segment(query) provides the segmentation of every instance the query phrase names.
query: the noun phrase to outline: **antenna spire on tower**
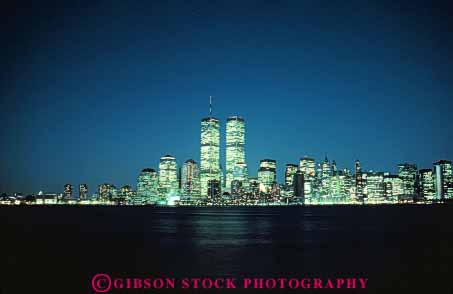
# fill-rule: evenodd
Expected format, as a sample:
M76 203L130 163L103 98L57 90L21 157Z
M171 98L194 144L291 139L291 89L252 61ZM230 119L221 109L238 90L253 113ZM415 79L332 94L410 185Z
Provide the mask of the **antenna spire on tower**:
M209 96L209 111L211 117L212 115L212 96Z

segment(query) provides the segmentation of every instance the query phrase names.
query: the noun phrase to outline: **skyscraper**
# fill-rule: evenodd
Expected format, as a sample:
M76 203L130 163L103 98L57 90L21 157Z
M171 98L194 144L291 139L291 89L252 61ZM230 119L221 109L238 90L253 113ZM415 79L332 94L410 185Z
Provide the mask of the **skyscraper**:
M296 171L296 172L293 177L293 181L292 185L293 189L294 197L295 202L301 204L304 202L304 174L300 171Z
M440 160L434 163L435 177L435 183L436 199L440 200L443 199L453 199L453 182L452 165L451 161L444 160Z
M384 188L386 201L387 200L395 202L398 201L401 196L403 192L403 187L401 178L398 175L386 174L384 176Z
M166 155L161 157L159 165L159 192L162 202L164 199L169 200L170 197L178 195L179 182L178 181L178 170L176 161L175 157L170 155Z
M420 196L428 200L430 200L434 199L435 195L435 187L433 170L431 169L422 169L419 171L420 177Z
M402 181L402 196L407 197L412 197L416 195L416 185L417 167L415 164L407 163L401 163L403 164L398 164L398 175Z
M145 204L154 204L158 202L158 174L154 169L150 168L146 168L142 170L137 179L137 189L136 193L133 198L133 203L138 205Z
M243 118L238 116L231 116L227 118L226 129L226 179L225 186L228 191L231 187L231 181L234 179L233 174L235 165L240 162L245 164L245 123Z
M361 165L359 160L356 160L355 163L355 188L356 186L355 192L355 196L353 200L362 200L364 196L364 190L366 182L362 174L362 172Z
M210 116L201 120L201 128L200 173L201 196L208 196L208 182L211 180L216 180L220 183L221 179L220 162L220 128L219 119L212 117L211 98L210 96Z
M330 195L330 186L331 174L331 170L330 163L326 154L324 162L322 163L321 182L321 195L326 196Z
M367 196L367 201L372 202L380 202L384 200L385 200L385 190L384 177L384 173L380 172L369 172L371 173L367 173L367 180L366 184Z
M114 198L116 197L117 191L116 187L112 184L107 183L103 183L98 186L98 200L101 201L110 201Z
M260 166L258 172L259 190L264 193L269 193L271 192L273 183L276 182L276 161L271 159L264 159L260 161Z
M298 167L296 164L292 164L288 163L290 164L286 164L285 173L285 185L292 188L293 187L294 177L297 171L298 171Z
M67 199L71 199L72 197L73 190L73 186L70 184L65 184L64 187L64 198Z
M194 160L190 159L185 161L181 171L181 194L187 197L196 198L200 197L200 173L198 165Z
M233 180L237 180L237 181L241 182L241 187L245 189L247 189L249 186L248 169L246 164L242 162L237 162L234 167L233 172Z
M310 199L314 196L314 192L315 170L315 163L314 159L306 156L304 156L304 157L300 159L299 168L299 169L304 175L304 194L305 198L309 200Z
M79 200L86 200L87 198L88 191L88 187L87 184L80 184L79 187Z

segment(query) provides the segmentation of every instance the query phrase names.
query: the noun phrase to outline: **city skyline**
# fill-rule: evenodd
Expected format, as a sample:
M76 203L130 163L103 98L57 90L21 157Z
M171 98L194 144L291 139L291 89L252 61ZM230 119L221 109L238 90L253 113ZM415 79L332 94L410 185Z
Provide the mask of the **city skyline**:
M248 173L255 176L261 159L277 160L277 179L283 183L285 163L297 164L298 159L306 155L322 161L326 153L341 166L354 170L354 160L360 159L363 169L396 173L398 163L409 162L428 169L436 159L453 159L451 116L453 85L451 70L452 64L453 40L447 7L421 1L386 2L352 1L346 3L290 1L283 3L244 1L239 5L224 1L202 1L192 4L181 1L143 3L97 2L90 5L44 1L4 10L6 25L1 27L3 44L0 56L3 66L0 77L0 135L2 139L0 154L0 191L30 193L40 191L61 191L63 183L86 183L90 188L104 182L133 185L139 172L149 166L157 169L160 158L167 154L175 156L179 167L189 157L199 162L199 120L208 115L206 98L213 94L215 102L213 113L221 122L220 129L224 132L227 117L237 115L247 119L246 159ZM225 151L221 151L219 160L226 171ZM219 145L224 147L226 138L222 134Z
M155 204L160 205L198 205L279 204L291 202L297 204L368 203L372 204L385 203L399 203L453 199L453 177L452 162L448 160L436 160L430 170L413 163L398 163L396 175L388 171L363 170L360 160L356 159L353 171L345 167L338 166L335 160L330 161L326 153L323 161L306 156L300 157L299 164L285 163L284 182L279 182L277 178L277 161L273 159L261 159L256 177L249 173L246 160L246 122L244 118L236 115L227 117L225 125L225 132L221 132L221 121L212 115L212 96L209 96L209 116L201 119L200 130L200 163L192 159L187 159L180 167L175 156L168 154L161 156L157 170L152 167L143 168L137 178L135 189L128 184L118 187L113 182L98 184L90 197L87 183L79 183L78 197L73 185L69 183L64 184L63 193L52 193L40 191L34 196L50 204L54 201L66 201L77 200L86 203L111 203L135 205ZM225 153L225 171L222 167L220 156L221 152ZM226 137L223 149L220 143L222 133ZM3 197L4 204L10 202Z
M226 182L228 179L228 169L224 168L228 165L228 152L233 153L239 151L231 151L231 145L227 139L229 133L234 132L239 132L240 141L242 145L240 155L233 156L235 160L230 159L235 166L236 163L248 165L245 159L245 139L245 119L237 115L229 115L225 120L223 130L222 127L222 121L214 116L212 112L212 96L209 96L209 115L201 119L201 149L197 161L192 158L180 159L169 153L160 157L159 163L140 168L142 175L144 171L157 173L155 181L160 185L164 181L169 183L163 185L167 189L171 189L165 185L171 185L178 179L182 190L182 171L181 167L189 162L199 165L202 161L209 162L210 151L203 153L203 147L211 134L211 123L215 124L214 136L215 148L214 161L206 165L209 172L213 173L213 177L205 176L209 179L215 179L221 181L222 193L224 190L231 191L231 185ZM279 163L274 159L263 159L259 160L257 171L251 171L246 167L248 179L260 179L260 171L267 172L263 169L263 163L271 161L272 165L272 175L267 184L266 189L270 190L273 181L283 185L288 182L287 173L288 166L293 166L307 174L316 171L316 162L320 168L328 157L328 153L324 152L325 160L305 155L286 163ZM450 160L442 157L442 159L433 160L431 168L423 166L419 166L415 161L405 162L400 162L394 165L393 169L381 170L376 170L372 168L364 169L360 167L361 171L371 173L375 172L391 174L398 174L400 165L409 164L414 165L415 170L422 173L428 170L435 171L435 163L444 160ZM131 185L139 189L135 182L129 183L122 183L116 186L114 181L104 181L93 186L98 190L100 186L107 184L112 185L116 187L125 187ZM54 193L59 193L60 190L53 191L43 189L27 193L20 191L0 191L0 193L10 193L35 194L39 192ZM174 167L170 168L174 174L168 175L165 166L167 161L174 162ZM202 191L207 189L207 179L205 185L201 179L200 184L201 195L206 197L207 193ZM80 186L84 191L85 196L87 192L87 181L75 184ZM339 169L353 172L357 167L352 169L347 165L341 164ZM302 164L307 159L313 161L310 169ZM227 125L233 121L242 123L240 127ZM63 194L66 194L67 185L72 185L70 181L66 181L64 185ZM218 165L219 169L214 171L208 168L212 165ZM337 170L336 160L333 158L332 164ZM173 194L176 194L177 187L171 187ZM359 162L364 162L359 159L354 159L355 165ZM203 176L202 168L200 167L199 176ZM165 175L159 176L161 170L163 170ZM168 177L172 177L173 183L169 182ZM229 136L237 139L237 133L234 137L230 134ZM268 168L268 165L264 165L264 168ZM233 180L233 175L231 175L231 180ZM296 172L294 169L293 177Z

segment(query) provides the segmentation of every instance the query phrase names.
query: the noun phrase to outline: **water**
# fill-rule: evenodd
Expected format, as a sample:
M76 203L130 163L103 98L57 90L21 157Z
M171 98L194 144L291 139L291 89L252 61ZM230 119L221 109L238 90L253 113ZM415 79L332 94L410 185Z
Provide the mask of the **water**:
M453 293L453 287L449 282L453 266L453 228L451 221L453 206L413 206L333 207L171 208L125 207L1 207L1 293L93 293L90 284L91 277L99 272L125 276L181 277L322 277L368 277L369 281L367 290L317 290L312 293L388 293L399 292L424 293ZM274 293L278 290L223 290L229 293ZM146 290L112 291L109 293L168 293L163 290ZM305 289L296 289L292 293L310 293ZM200 292L213 293L212 289ZM170 293L181 293L180 289Z

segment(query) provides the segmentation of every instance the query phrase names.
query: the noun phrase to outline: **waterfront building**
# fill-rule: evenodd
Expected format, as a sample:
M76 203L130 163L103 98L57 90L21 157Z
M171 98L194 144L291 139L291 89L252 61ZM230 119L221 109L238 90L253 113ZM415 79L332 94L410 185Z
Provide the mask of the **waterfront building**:
M344 169L337 172L338 184L339 188L338 189L340 196L343 200L347 201L351 200L351 196L353 188L355 185L352 183L354 182L350 172L348 169Z
M398 175L402 181L402 197L411 198L409 197L414 197L416 194L416 183L417 171L417 167L415 164L407 163L401 163L403 164L398 164Z
M394 175L386 173L385 175L384 173L384 187L386 201L387 200L395 202L398 201L403 194L403 184L401 179L398 175Z
M363 200L364 195L364 191L366 184L366 180L364 176L363 178L361 164L359 160L355 160L355 196L353 200L359 201Z
M302 171L296 171L295 175L294 173L292 188L293 186L294 196L294 200L296 203L303 204L304 202L304 175Z
M220 201L221 191L220 181L215 179L213 180L209 180L208 185L208 203L217 203Z
M292 189L295 175L298 170L298 166L296 164L292 164L288 163L290 164L286 164L285 173L285 186L290 188Z
M249 190L251 194L255 197L259 195L260 184L258 178L254 177L250 178L249 179Z
M79 200L86 200L87 198L88 191L88 187L87 184L80 184L79 187Z
M98 186L98 198L97 200L105 202L107 201L111 201L112 199L116 198L117 194L117 190L115 186L112 184L107 183L103 183Z
M120 188L116 198L115 199L118 203L125 204L129 203L133 198L134 196L134 192L131 186L129 185L125 185Z
M146 168L142 170L137 179L137 186L135 195L132 199L132 203L136 205L152 204L156 204L158 201L158 185L159 187L158 178L158 172L151 168Z
M376 203L377 202L381 202L385 200L385 194L384 173L382 172L369 172L368 174L367 172L366 183L366 187L367 201Z
M200 176L201 196L207 197L208 193L208 182L211 180L221 181L220 162L220 128L219 119L212 117L208 117L201 120L201 149L200 172Z
M238 116L231 116L227 118L226 127L226 167L225 186L227 191L231 191L231 183L234 179L234 169L237 163L245 163L245 123L243 118Z
M168 201L170 197L178 196L179 194L178 168L175 157L170 155L166 155L161 157L159 165L159 187L160 201L164 202L165 200Z
M271 159L264 159L260 161L260 166L258 172L259 190L263 193L271 193L272 187L272 186L276 181L276 161Z
M304 156L304 157L300 159L299 166L299 170L303 173L304 177L304 195L306 199L311 199L314 195L314 191L313 186L314 188L315 174L315 163L314 159L306 156Z
M194 160L190 159L184 163L181 172L181 194L185 197L196 198L200 198L200 173L198 165Z
M435 179L435 198L438 200L449 199L453 199L453 182L452 165L451 161L444 160L440 160L434 163Z
M321 196L325 197L330 195L330 188L331 172L331 168L330 163L326 155L324 161L321 166L321 175L320 180L321 178Z
M433 200L435 197L435 186L433 170L431 169L422 169L419 171L420 179L420 196L427 200Z
M71 184L65 184L64 187L64 199L68 199L66 200L72 199L73 187Z
M244 190L246 190L249 188L249 184L248 169L246 164L242 162L237 162L239 163L236 163L234 168L233 171L233 181L237 180L237 181L241 182L241 185Z

